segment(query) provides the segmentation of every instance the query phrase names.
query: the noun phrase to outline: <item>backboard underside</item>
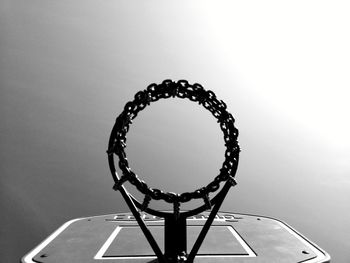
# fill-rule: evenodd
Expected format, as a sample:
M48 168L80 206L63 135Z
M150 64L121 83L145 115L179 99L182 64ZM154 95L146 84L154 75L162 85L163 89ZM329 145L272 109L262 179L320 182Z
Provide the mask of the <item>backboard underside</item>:
M310 263L321 262L329 262L328 254L291 228L282 222L271 218L248 215L219 212L216 217L196 257L195 262L244 262L306 262ZM151 262L157 259L137 223L131 213L125 213L77 219L67 222L37 247L22 259L23 263L35 262L86 263L92 262L111 263ZM208 216L206 212L187 219L187 250L190 250ZM164 220L144 213L143 218L152 234L161 248L164 243Z

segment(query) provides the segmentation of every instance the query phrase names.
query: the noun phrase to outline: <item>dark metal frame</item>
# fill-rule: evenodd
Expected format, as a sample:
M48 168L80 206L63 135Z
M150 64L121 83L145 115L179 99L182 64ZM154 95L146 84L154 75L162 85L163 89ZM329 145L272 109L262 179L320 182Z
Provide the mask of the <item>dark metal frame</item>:
M238 131L234 126L234 119L231 114L226 111L226 104L222 101L217 100L215 94L211 91L206 91L198 84L191 85L186 81L181 80L176 83L170 80L165 80L160 85L152 84L144 91L136 93L134 101L129 102L125 105L124 110L118 117L111 133L107 152L110 169L115 183L113 189L120 191L122 195L157 257L159 262L163 263L174 262L193 262L196 255L220 207L230 188L237 184L234 178L238 163L240 149L237 141ZM225 154L225 160L218 176L210 184L191 193L176 194L172 193L165 193L161 190L149 188L146 183L140 180L135 173L133 173L129 167L124 149L126 146L126 134L132 121L140 110L144 109L150 102L169 97L189 98L190 100L199 102L217 118L224 133L225 144L227 148ZM186 219L211 208L210 214L189 254L187 254L187 230ZM164 218L164 229L165 239L164 243L165 253L163 254L158 245L141 216L138 209L159 217ZM174 208L173 212L165 212L152 209L148 206L151 199L159 200L162 199L169 203L173 203ZM144 201L141 203L127 191L122 184L127 181L136 186L138 190L145 194ZM203 205L189 211L180 211L180 204L196 198L201 198L205 201ZM119 179L114 162L114 154L119 157L119 166L123 174ZM221 190L210 201L209 193L217 191L220 186L220 182L226 182Z
M155 210L150 209L149 213L156 216L164 218L165 223L164 226L164 231L165 241L164 243L165 253L163 254L153 236L147 227L138 210L136 209L141 208L141 204L129 193L127 191L124 186L119 189L129 208L139 225L154 252L157 257L159 262L163 263L172 262L193 262L204 239L216 215L220 208L222 203L231 187L237 185L236 181L232 177L232 180L227 181L224 185L222 189L215 198L215 204L214 204L207 220L202 229L189 254L187 254L187 228L186 219L190 217L206 210L207 209L202 209L198 210L198 208L190 211L182 212L181 211L177 217L174 213L170 213L157 211L154 213L150 212Z

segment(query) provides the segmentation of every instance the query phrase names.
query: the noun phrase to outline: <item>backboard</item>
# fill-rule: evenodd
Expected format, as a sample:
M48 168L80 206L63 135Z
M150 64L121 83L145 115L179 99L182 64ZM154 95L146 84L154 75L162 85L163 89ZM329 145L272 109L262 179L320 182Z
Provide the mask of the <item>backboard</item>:
M226 262L305 262L309 263L324 262L330 262L330 258L327 253L284 223L275 219L259 216L231 213L219 212L216 216L212 225L196 257L194 262L211 262L215 261ZM158 260L136 221L131 213L116 214L74 219L64 224L45 240L22 259L22 263L42 262L77 263L87 263L100 262L113 263L149 262ZM200 231L208 217L209 213L205 212L195 216L187 218L187 246L191 248ZM142 217L158 243L164 244L164 219L144 213Z

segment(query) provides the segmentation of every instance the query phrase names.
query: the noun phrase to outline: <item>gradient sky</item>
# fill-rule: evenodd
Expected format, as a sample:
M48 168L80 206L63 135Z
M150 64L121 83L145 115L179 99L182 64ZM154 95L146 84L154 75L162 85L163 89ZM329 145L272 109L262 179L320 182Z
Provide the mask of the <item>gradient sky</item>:
M350 176L349 102L350 92L350 6L346 1L107 1L0 0L0 205L2 213L0 235L0 258L6 262L15 262L63 223L71 218L128 211L121 196L113 191L105 151L114 120L134 94L154 82L159 83L165 79L186 79L192 83L198 82L224 100L236 120L242 150L237 174L238 186L231 191L224 203L223 210L272 216L284 220L330 253L334 262L346 263L350 257ZM207 184L217 173L223 161L224 147L220 128L209 112L189 101L173 99L154 103L136 118L129 132L127 153L134 170L150 184L171 191L187 191Z

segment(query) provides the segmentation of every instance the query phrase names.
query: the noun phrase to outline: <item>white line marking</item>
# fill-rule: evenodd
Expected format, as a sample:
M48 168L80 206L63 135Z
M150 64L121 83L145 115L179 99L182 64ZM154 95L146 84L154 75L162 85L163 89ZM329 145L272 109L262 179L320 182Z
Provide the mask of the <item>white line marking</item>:
M248 256L243 256L246 257L256 257L256 255L248 245L241 237L232 226L227 226L227 227L229 230L241 245L246 251L248 254Z
M298 233L293 229L284 223L277 221L278 223L290 233L298 239L305 245L310 249L316 254L316 257L309 260L304 261L302 262L312 263L329 262L330 258L328 255L324 254L314 246L314 244L309 241L306 240L302 235ZM324 260L325 261L320 261L320 260Z
M77 221L85 219L86 218L77 218L79 219L74 219L69 221L64 224L59 228L52 234L35 248L25 256L23 257L22 262L27 263L35 263L37 262L33 261L34 256L36 255L42 250L53 240L68 227L68 226Z
M119 233L122 228L123 227L117 226L116 228L109 237L98 252L97 253L94 258L95 259L105 259L103 256L107 250L108 248L116 237L118 233Z
M117 226L116 228L102 246L93 259L100 260L122 259L154 259L157 257L155 256L136 256L112 256L104 257L104 255L108 249L109 247L115 239L120 231L123 227ZM229 226L226 226L234 237L246 251L248 255L197 255L196 258L228 258L249 257L256 257L256 255L243 239L240 236L233 227Z

